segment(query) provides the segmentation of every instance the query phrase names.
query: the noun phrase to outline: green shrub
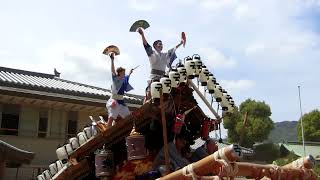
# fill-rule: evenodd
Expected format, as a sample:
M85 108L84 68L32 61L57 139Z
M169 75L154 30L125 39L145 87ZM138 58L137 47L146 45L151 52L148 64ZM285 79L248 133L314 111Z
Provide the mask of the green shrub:
M272 162L280 157L280 153L279 146L277 144L269 143L264 143L266 144L262 144L254 146L254 150L255 154L253 159L257 160L258 161L264 161L268 163L272 163Z

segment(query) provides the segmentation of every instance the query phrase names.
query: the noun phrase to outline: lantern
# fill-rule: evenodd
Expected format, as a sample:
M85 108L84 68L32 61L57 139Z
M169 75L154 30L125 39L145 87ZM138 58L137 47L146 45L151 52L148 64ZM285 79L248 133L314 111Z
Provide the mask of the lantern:
M179 82L181 83L182 82L186 82L187 80L187 73L186 69L183 65L179 65L177 69L179 74L180 74L180 78Z
M67 143L69 144L64 145L68 155L70 155L73 151L73 149L70 143Z
M83 130L83 131L88 139L90 139L93 135L94 133L92 127L91 126L89 127L85 127Z
M146 158L147 156L147 150L145 147L145 137L137 132L136 132L134 128L128 137L126 137L127 154L128 160L133 160Z
M186 66L187 75L188 79L193 79L194 77L194 76L196 69L195 63L192 59L192 58L188 56L188 57L185 58L185 68Z
M41 174L37 176L37 180L46 180L45 176L42 174Z
M209 94L213 94L215 91L214 92L215 86L215 84L216 82L214 77L213 74L209 73L209 75L207 83L207 88L209 92Z
M80 146L84 144L85 142L86 144L87 139L88 141L86 134L83 132L79 132L77 135L79 142Z
M177 88L179 84L180 80L180 74L176 71L178 70L173 69L175 70L170 71L169 73L169 77L171 81L171 85L173 88Z
M211 78L214 82L215 83L216 83L216 79L213 74L209 72L209 76L208 74L209 77L207 78Z
M234 109L234 107L230 106L229 105L227 112L232 113L233 113Z
M229 106L231 106L230 103L227 98L227 94L225 93L223 93L223 96L221 98L221 102L220 103L223 111L227 111Z
M199 75L199 79L201 83L201 86L207 86L207 82L209 79L209 70L204 66L203 66Z
M68 158L68 154L65 146L63 146L61 147L56 150L56 154L59 160L69 159Z
M44 176L45 180L51 180L51 176L49 170L45 170L42 174Z
M152 82L151 85L151 96L153 99L156 98L160 98L160 89L162 89L162 85L163 86L161 82Z
M114 175L114 158L113 153L112 151L103 149L104 150L98 151L95 155L95 171L96 177L110 177Z
M160 81L162 83L162 87L163 93L168 94L171 92L171 81L169 77L167 76L165 76L161 78Z
M230 101L230 104L233 108L235 105L235 104L233 100L232 99L228 100Z
M194 75L195 77L199 77L199 75L202 69L202 62L200 56L198 54L194 54L192 58L195 65L195 70Z
M62 169L64 165L63 164L61 160L57 160L55 163L58 170L59 171Z
M214 87L214 94L213 95L217 102L221 102L223 100L221 98L223 94L222 95L222 90L221 85L220 87L218 83L216 83Z
M78 139L75 137L69 139L69 143L71 144L73 150L74 149L78 149L76 148L80 147L80 145Z
M49 165L49 170L51 175L55 175L59 170L57 168L56 163L53 163Z

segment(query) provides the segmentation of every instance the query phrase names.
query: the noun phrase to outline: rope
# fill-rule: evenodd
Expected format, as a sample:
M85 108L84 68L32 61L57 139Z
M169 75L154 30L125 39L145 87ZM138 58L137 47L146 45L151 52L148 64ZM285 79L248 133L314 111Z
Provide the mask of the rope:
M176 116L177 114L177 113L174 100L171 94L170 93L170 97L173 103L174 111L175 114L173 115Z
M180 113L181 97L182 95L182 90L178 88L177 88L179 91L179 99L178 112Z
M279 166L274 165L273 164L271 169L269 169L269 171L271 175L271 179L274 180L281 180L281 168L280 170Z
M182 169L182 174L185 176L189 177L191 176L193 180L201 179L201 176L196 175L196 174L193 170L193 164L190 164L186 166Z
M199 176L194 172L193 168L193 164L190 164L186 166L182 169L182 172L183 176L188 177L190 177L194 180L202 179L202 177L206 177L211 179L214 180L221 180L221 177L230 177L233 179L234 176L236 176L239 170L238 165L236 164L232 164L223 159L216 159L216 160L221 166L221 168L218 175L216 176Z
M228 162L229 162L229 161L224 152L223 149L220 149L214 153L213 152L213 156L214 160L218 161L220 159L224 160Z
M303 164L304 158L299 158L301 159L298 159L292 162L292 166L295 168L302 168L303 166Z
M218 162L222 165L221 169L218 175L218 176L222 177L221 176L233 177L232 178L237 175L239 169L237 164L232 164L228 162L227 161L222 159L215 160Z

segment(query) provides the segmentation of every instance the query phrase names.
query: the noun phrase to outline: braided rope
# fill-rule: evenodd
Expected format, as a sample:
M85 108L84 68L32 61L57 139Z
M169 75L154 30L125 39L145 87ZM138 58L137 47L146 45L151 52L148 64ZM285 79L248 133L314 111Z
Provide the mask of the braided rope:
M292 162L292 167L297 168L302 168L304 165L304 161L303 163L304 159L305 158L301 158L299 159L298 159Z
M231 163L226 161L222 159L215 160L218 162L222 165L221 169L219 173L219 176L223 176L232 177L236 176L239 170L238 165L236 164L231 164Z
M185 176L189 177L191 176L193 180L201 179L201 176L196 175L196 174L193 170L193 164L190 164L186 166L182 169L182 174Z
M229 161L225 154L223 147L222 149L220 149L214 153L213 152L213 156L214 160L217 160L222 159L229 162Z
M278 167L280 166L272 165L272 167L269 171L271 175L272 180L281 180L281 176L282 170Z

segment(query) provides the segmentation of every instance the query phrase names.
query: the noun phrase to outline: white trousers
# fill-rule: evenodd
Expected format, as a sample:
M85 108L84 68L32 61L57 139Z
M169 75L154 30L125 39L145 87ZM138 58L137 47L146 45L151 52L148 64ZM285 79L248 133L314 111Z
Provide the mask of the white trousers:
M124 118L130 114L129 108L128 107L121 104L118 104L116 100L110 98L107 102L106 106L108 111L108 115L109 119L111 116L113 119L117 119L118 116L122 116L120 117Z

